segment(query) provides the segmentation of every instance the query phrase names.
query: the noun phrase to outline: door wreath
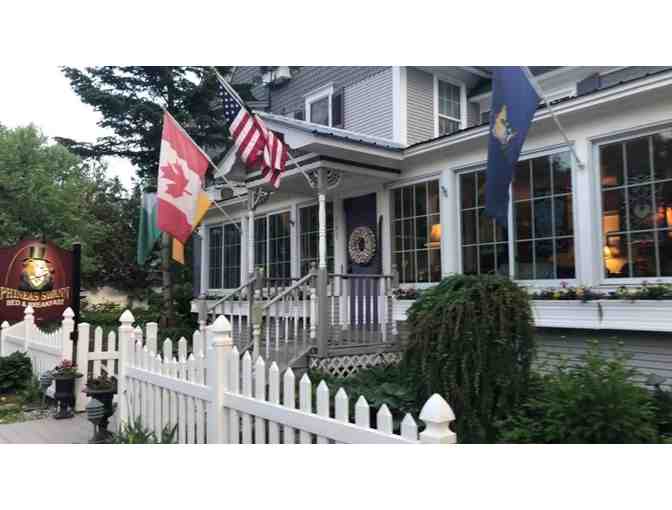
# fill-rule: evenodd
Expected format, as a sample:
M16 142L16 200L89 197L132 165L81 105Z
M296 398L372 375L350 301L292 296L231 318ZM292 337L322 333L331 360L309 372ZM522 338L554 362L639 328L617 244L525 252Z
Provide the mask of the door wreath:
M353 262L359 265L368 265L376 254L376 236L373 230L370 227L362 226L354 229L349 237L348 248L349 256Z

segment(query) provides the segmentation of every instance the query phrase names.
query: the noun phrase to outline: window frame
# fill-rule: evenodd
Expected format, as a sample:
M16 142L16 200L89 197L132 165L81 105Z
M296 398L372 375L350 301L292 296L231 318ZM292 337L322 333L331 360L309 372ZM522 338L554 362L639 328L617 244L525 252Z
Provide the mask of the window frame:
M434 128L434 136L436 137L441 136L439 129L440 123L439 121L440 117L459 122L459 130L465 129L467 126L467 98L466 85L463 83L448 77L433 75L433 106ZM460 118L458 119L448 116L439 113L439 91L440 89L439 82L444 82L459 88L460 92Z
M292 215L291 208L282 208L284 209L275 210L262 213L254 216L254 228L256 229L256 221L263 219L266 224L265 233L266 231L265 242L265 263L263 267L265 276L267 278L271 278L270 273L270 233L269 218L274 215L287 214L289 218L289 231L288 235L289 253L289 260L284 262L289 262L289 274L286 279L290 280L293 278L292 265L293 244L292 239ZM253 248L255 259L254 264L255 268L260 266L259 262L256 258L256 248L259 241L255 235Z
M243 252L244 246L242 230L242 218L237 221L226 221L213 223L204 225L207 233L207 251L205 269L205 283L208 284L204 287L207 291L222 292L226 293L236 289L238 287L223 287L225 262L224 259L224 230L226 226L233 226L238 225L239 243L240 270L239 271L239 286L243 279L242 273L243 267ZM212 242L211 231L214 228L222 228L222 246L220 251L221 265L220 287L210 287L211 255L211 240Z
M435 286L440 282L443 277L444 263L444 241L447 233L443 231L442 212L442 206L443 198L441 172L435 172L435 173L423 175L416 178L396 182L388 187L389 221L390 243L389 247L390 267L395 266L395 225L394 204L394 194L395 190L436 180L438 188L438 212L432 214L426 213L427 219L434 214L439 215L439 223L442 227L441 237L438 248L439 256L439 260L441 267L441 276L438 281L424 282L399 282L399 288L411 288L420 290L430 288ZM430 249L428 249L428 269L429 267L429 255ZM416 278L417 276L417 256L416 258ZM396 269L401 272L401 267Z
M332 97L334 93L334 88L333 84L327 84L327 85L320 87L305 95L304 103L305 107L305 118L307 122L313 122L311 118L311 110L310 106L314 103L327 97L328 109L328 122L327 127L332 127L333 123L332 101Z
M509 278L521 286L529 288L538 288L559 287L562 281L571 286L576 286L579 279L581 260L580 262L578 240L579 234L576 210L578 180L576 174L577 169L574 159L570 154L571 176L572 189L571 194L573 207L572 220L574 246L575 278L539 279L515 279L515 230L513 210L513 195L512 182L509 186L509 203L507 216L508 220L508 241L507 239L509 262ZM462 208L461 199L462 193L460 176L462 175L486 170L487 162L459 169L455 169L454 173L456 180L456 193L455 208L457 217L456 226L458 232L457 245L457 256L459 273L464 274L463 256ZM565 144L526 152L519 157L518 163L524 162L543 157L549 157L571 151Z
M603 214L604 208L603 189L601 179L601 147L618 143L626 143L637 138L648 137L664 131L672 129L672 122L657 123L637 129L621 130L617 132L594 138L588 140L592 145L591 153L595 169L592 182L597 198L597 206L594 213L594 224L597 229L599 242L594 257L594 262L597 267L598 282L601 287L618 287L624 285L640 286L643 282L672 283L672 276L655 276L612 278L607 277L604 263L603 250L606 241L603 226ZM619 189L632 186L632 184L624 183ZM646 232L655 232L654 228Z

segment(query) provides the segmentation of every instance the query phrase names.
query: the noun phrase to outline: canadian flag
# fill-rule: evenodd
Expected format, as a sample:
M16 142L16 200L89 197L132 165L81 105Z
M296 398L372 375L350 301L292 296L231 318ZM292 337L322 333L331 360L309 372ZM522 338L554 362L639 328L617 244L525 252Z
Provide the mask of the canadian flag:
M171 235L184 245L209 208L211 201L207 193L203 190L204 178L209 163L207 158L171 115L167 111L164 115L157 190L158 196L158 214L157 222L160 230Z

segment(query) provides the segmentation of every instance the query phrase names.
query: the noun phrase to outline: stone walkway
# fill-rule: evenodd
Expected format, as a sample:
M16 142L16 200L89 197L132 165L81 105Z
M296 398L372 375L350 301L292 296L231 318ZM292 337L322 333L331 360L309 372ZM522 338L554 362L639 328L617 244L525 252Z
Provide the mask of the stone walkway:
M86 444L93 435L93 426L86 418L85 414L80 414L71 419L57 420L51 418L4 425L0 425L0 444Z

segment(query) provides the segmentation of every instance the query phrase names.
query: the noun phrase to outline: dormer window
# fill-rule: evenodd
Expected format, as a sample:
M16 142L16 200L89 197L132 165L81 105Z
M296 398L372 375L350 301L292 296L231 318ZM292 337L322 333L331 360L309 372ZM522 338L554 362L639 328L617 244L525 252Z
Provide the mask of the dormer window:
M438 80L438 136L449 134L461 129L462 125L462 92L461 87L445 81Z
M329 85L316 90L305 97L305 103L306 121L331 127L343 127L343 93L334 91L333 85Z

